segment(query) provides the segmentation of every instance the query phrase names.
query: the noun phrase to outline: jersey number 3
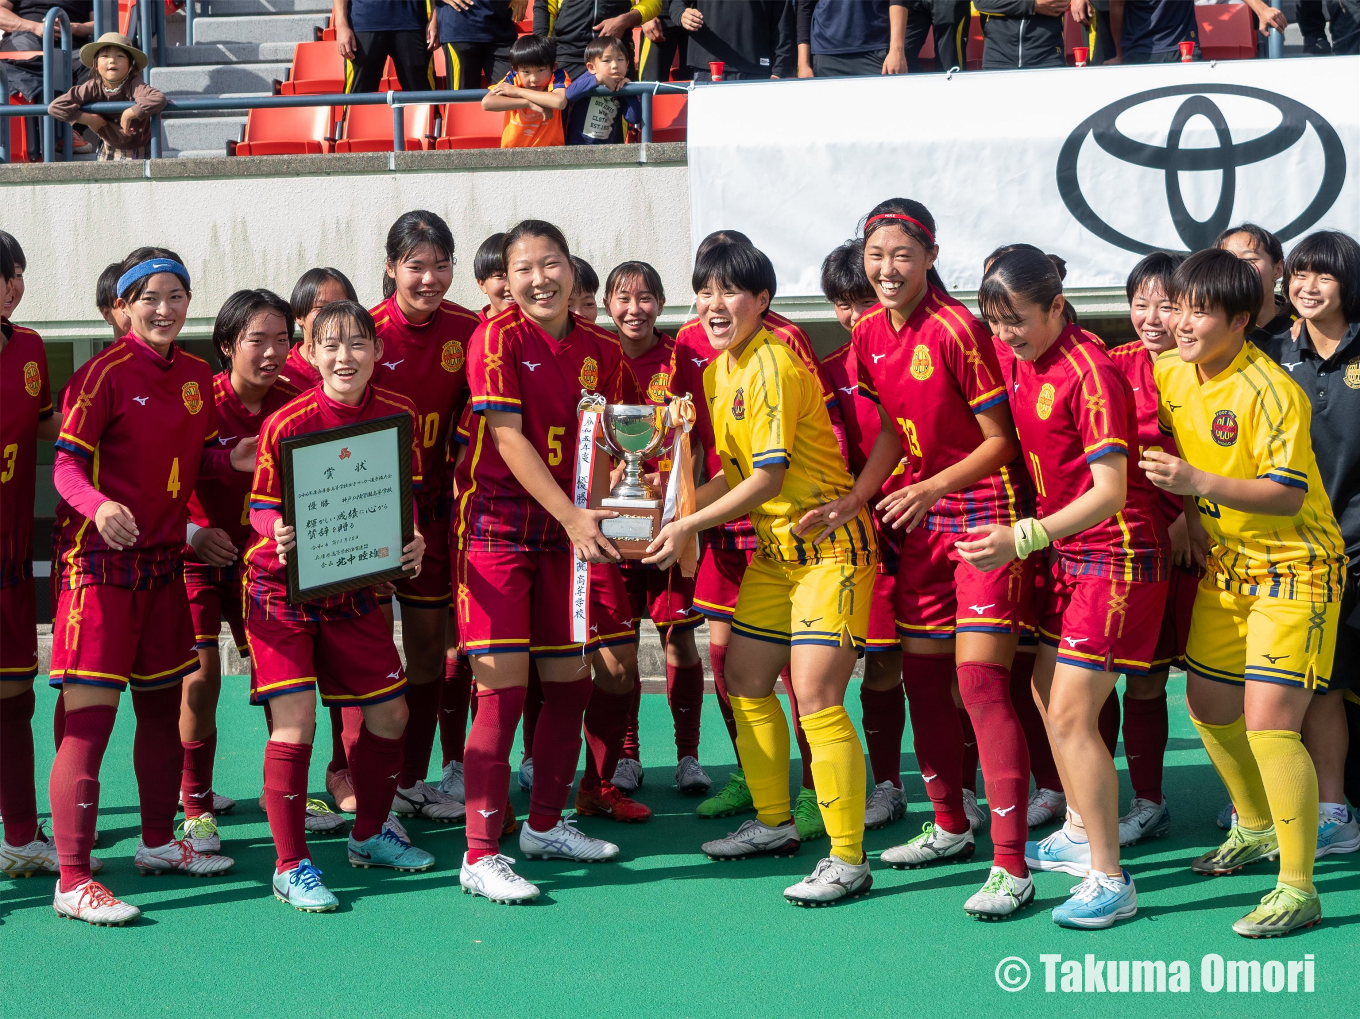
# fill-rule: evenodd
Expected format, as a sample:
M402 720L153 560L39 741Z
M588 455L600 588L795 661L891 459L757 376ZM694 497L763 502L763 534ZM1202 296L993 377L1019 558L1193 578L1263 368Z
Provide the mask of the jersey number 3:
M919 458L923 456L916 427L912 420L903 418L897 418L898 423L906 440L907 451L909 455Z
M3 448L4 467L3 472L0 476L0 482L8 482L14 477L16 469L18 450L19 448L17 444L8 444Z

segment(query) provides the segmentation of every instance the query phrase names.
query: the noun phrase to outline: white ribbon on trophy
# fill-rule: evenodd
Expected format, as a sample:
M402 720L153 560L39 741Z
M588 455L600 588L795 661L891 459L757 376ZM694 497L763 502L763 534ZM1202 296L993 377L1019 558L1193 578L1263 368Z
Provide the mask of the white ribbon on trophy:
M597 453L597 437L601 415L607 402L601 394L587 394L579 403L580 424L578 434L574 487L574 503L579 508L589 508L591 480L593 476ZM573 553L571 604L573 642L584 644L589 638L589 564Z

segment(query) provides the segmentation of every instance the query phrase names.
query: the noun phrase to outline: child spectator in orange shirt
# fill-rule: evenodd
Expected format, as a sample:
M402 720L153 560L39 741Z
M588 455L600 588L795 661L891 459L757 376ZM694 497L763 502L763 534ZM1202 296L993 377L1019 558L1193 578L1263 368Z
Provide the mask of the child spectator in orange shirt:
M549 39L536 35L520 37L510 49L511 72L504 79L493 84L482 101L483 110L506 112L501 148L564 145L563 111L566 107L566 73L557 67L555 44Z

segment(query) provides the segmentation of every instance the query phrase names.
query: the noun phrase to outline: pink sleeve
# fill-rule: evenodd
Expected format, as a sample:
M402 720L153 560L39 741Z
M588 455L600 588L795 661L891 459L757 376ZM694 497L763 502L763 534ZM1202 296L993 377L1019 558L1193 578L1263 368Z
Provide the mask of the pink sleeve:
M59 495L77 512L93 521L99 507L108 500L91 483L91 462L64 449L56 448L53 469L54 484Z
M251 507L249 518L251 526L260 535L270 537L274 535L275 523L282 520L282 513L276 509L263 509Z

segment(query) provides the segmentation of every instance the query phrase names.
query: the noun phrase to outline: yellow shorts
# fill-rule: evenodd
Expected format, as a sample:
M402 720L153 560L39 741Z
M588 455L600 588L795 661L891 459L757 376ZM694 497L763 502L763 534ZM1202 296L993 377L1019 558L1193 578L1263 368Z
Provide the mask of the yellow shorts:
M1237 684L1252 680L1325 691L1333 665L1341 602L1309 602L1222 591L1207 578L1200 583L1196 595L1186 654L1187 668L1211 680Z
M843 635L849 634L856 648L864 648L876 575L876 564L860 565L832 562L802 565L782 562L757 554L753 556L742 580L732 623L733 631L749 638L787 645L841 646Z

